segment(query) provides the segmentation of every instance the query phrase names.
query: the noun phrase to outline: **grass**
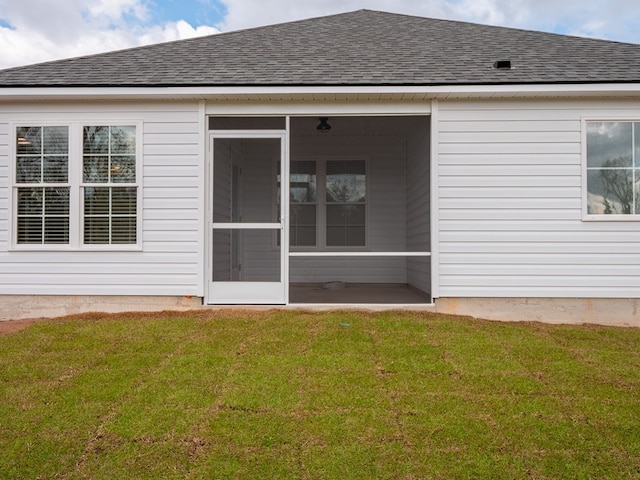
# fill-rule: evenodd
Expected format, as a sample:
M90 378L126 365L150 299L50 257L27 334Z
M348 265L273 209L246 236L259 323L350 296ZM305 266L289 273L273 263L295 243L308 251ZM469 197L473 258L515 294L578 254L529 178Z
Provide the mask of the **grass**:
M114 479L154 478L197 479L401 479L640 478L640 329L488 322L421 313L305 312L277 311L269 312L213 312L79 316L39 323L15 334L0 338L0 479Z

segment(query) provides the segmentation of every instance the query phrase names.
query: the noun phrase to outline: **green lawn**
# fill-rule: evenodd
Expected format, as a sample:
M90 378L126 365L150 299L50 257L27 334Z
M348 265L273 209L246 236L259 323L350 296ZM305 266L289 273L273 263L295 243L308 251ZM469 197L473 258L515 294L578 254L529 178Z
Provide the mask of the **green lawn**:
M208 312L74 317L36 324L18 333L0 337L0 479L138 479L142 478L331 479L494 479L547 478L640 479L640 329L499 323L420 313L306 312L275 311L271 312Z

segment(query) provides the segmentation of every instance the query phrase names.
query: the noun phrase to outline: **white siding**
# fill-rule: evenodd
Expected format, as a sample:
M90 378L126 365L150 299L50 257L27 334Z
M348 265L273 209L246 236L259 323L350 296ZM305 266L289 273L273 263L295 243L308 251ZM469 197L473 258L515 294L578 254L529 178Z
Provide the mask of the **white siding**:
M65 105L61 104L7 104L0 106L0 265L0 294L35 294L156 295L203 295L202 237L203 202L201 183L203 168L203 150L199 140L202 122L197 103L114 103L106 103ZM142 251L29 251L11 250L10 234L11 214L8 209L11 192L9 173L12 160L9 155L10 123L69 122L106 122L111 121L142 121L142 205Z
M440 102L438 133L439 137L439 266L440 297L640 297L640 222L582 222L582 201L581 118L585 116L628 117L640 118L640 103L636 101L564 101Z

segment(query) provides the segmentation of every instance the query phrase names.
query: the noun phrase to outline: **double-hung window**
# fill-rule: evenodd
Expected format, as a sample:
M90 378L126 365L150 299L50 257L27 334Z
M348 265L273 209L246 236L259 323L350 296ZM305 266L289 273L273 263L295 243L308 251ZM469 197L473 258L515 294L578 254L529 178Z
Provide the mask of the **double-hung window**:
M71 124L47 126L17 125L15 130L14 221L14 242L16 246L44 246L74 248L120 245L138 245L139 194L137 125L121 125Z
M83 159L82 192L84 207L83 235L85 244L136 244L137 204L136 167L136 128L132 126L84 126L83 131Z
M296 161L291 163L290 174L290 188L289 192L290 202L289 206L290 214L290 245L301 247L315 247L317 240L317 181L316 162L312 161Z
M289 216L290 246L294 248L314 248L322 250L349 248L361 248L366 246L367 228L366 217L367 200L366 183L366 160L351 159L347 160L328 160L293 160L290 165Z
M15 172L17 244L69 244L70 226L69 139L69 128L64 126L23 126L16 129L16 164Z
M331 247L361 247L366 245L366 184L365 161L326 161L326 246Z
M586 209L588 217L595 218L599 216L614 216L609 218L630 218L629 216L640 215L640 122L624 121L587 121L586 126Z

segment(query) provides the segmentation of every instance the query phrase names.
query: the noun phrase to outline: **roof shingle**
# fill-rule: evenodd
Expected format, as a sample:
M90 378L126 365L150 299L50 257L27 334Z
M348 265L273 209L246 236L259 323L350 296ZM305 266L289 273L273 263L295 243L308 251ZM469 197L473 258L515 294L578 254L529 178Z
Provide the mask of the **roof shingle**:
M0 72L0 87L221 86L257 86L440 85L475 85L575 83L640 83L640 45L514 29L364 10L354 12L88 56L4 70ZM493 69L496 60L511 60L513 69Z

